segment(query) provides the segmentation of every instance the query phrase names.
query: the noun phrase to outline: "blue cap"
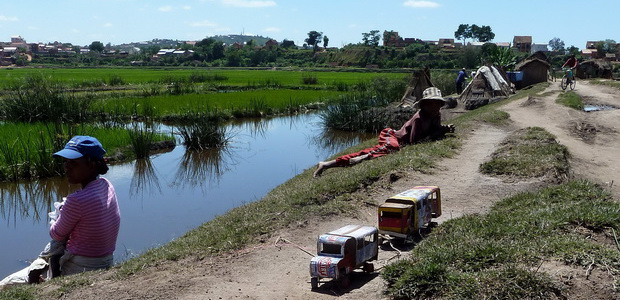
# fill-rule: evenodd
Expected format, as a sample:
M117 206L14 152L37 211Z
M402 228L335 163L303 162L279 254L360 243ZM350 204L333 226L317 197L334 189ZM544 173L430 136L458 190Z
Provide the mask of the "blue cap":
M89 136L74 136L65 146L65 148L53 154L54 157L61 157L69 159L76 159L81 157L86 156L99 159L103 159L103 156L106 152L100 142L96 138Z

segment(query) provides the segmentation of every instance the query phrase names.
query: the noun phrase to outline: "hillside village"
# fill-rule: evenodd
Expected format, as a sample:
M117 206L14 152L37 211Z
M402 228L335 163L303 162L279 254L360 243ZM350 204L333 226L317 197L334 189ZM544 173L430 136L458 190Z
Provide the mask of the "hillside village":
M44 43L29 43L22 36L12 36L9 42L0 42L0 66L22 65L36 57L71 57L88 54L95 50L97 55L104 57L127 57L141 52L148 47L156 47L157 51L151 58L155 60L164 57L187 57L193 54L192 48L196 45L197 41L183 41L164 39L155 39L151 41L131 43L119 45L103 44L96 41L88 46L80 46L62 42ZM464 45L453 38L441 38L437 40L423 40L415 38L401 37L397 31L384 31L382 47L402 50L414 44L429 45L434 47L443 52L457 52L466 47L482 47L486 42L471 41ZM255 47L261 49L272 49L286 45L291 46L291 42L286 40L279 42L273 39L256 36L231 35L212 37L218 40L227 42L222 42L224 49L230 48L241 49L251 40ZM495 45L501 48L512 48L516 52L532 54L539 51L546 52L550 51L548 44L534 43L532 36L515 36L511 42L494 42ZM604 59L610 61L617 61L620 56L620 44L616 44L616 53L599 53L596 46L603 41L586 41L580 52L582 59ZM309 49L309 45L294 46L299 49ZM102 45L101 49L93 49L94 44ZM338 49L332 47L321 51Z

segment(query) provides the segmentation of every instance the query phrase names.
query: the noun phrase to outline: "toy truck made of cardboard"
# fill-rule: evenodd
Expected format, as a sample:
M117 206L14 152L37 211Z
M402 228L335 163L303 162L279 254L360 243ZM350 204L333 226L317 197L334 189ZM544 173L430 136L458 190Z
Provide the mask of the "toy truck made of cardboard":
M376 260L378 256L378 231L377 227L358 225L348 225L339 229L320 235L317 242L317 256L313 257L310 262L310 269L311 285L312 289L317 289L321 278L331 278L339 281L340 286L344 288L348 287L350 280L350 274L356 269L361 267L364 271L369 273L374 271L374 266L370 261Z
M438 218L441 214L441 209L440 188L436 186L417 186L413 188L400 193L389 198L382 204L378 208L378 225L380 234L398 238L407 238L419 232L420 229L425 227L431 222L431 218Z

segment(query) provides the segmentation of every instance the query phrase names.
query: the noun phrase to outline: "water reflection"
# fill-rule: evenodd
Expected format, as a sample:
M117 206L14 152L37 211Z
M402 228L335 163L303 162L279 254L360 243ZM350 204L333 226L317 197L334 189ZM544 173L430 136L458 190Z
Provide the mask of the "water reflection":
M197 187L204 188L211 184L219 183L219 178L226 172L230 170L230 166L236 163L234 158L234 154L229 147L222 147L199 151L195 150L186 150L180 161L179 167L176 173L175 179L172 184L178 188Z
M133 199L136 196L143 196L148 193L150 196L156 192L161 194L161 188L157 174L157 173L150 159L150 158L136 160L134 164L134 170L132 179L130 185L130 195Z
M47 213L50 209L53 202L61 200L62 196L69 194L70 186L61 178L50 179L27 182L8 182L0 184L0 214L8 225L12 223L14 226L19 219L29 219L35 222L39 222L47 219Z
M330 152L335 153L340 151L341 149L350 147L359 143L364 140L373 138L377 136L376 134L366 133L348 132L330 129L328 128L323 128L319 134L310 135L308 138L310 144L315 145Z

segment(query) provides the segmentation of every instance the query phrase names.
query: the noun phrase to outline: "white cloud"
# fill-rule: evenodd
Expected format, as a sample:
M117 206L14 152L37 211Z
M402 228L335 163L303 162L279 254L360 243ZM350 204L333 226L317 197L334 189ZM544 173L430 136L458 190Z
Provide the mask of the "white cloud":
M417 8L435 8L440 6L440 4L436 2L428 1L408 0L410 1L406 1L402 4L405 6Z
M0 22L13 22L18 21L18 18L16 17L10 17L2 15L0 15Z
M218 26L218 24L207 20L202 20L204 21L200 21L189 23L190 26L195 27L214 27Z
M107 23L103 24L103 27L110 28L108 27L113 27L113 24L111 23Z
M222 3L226 5L238 7L245 7L249 8L262 7L270 7L275 6L277 5L275 1L267 1L247 0L222 0Z
M181 7L183 8L181 9L186 10L190 10L193 8L191 6L187 5Z
M161 6L163 7L159 7L158 10L162 12L169 12L173 10L173 7L171 6Z
M269 28L265 28L264 31L267 32L281 32L281 29L276 27L267 27Z

